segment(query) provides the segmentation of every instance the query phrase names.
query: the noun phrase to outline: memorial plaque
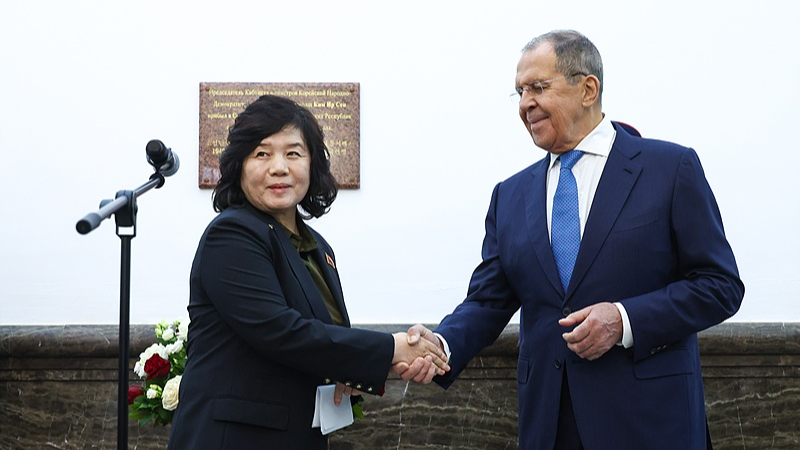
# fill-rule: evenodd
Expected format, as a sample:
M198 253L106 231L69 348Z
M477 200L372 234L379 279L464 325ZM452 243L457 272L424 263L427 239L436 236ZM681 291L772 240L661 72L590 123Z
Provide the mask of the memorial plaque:
M324 130L325 141L330 153L331 171L341 188L360 188L360 88L359 83L200 83L199 108L199 188L214 188L220 178L218 158L226 146L228 130L238 115L250 103L262 95L270 94L290 98L313 113Z

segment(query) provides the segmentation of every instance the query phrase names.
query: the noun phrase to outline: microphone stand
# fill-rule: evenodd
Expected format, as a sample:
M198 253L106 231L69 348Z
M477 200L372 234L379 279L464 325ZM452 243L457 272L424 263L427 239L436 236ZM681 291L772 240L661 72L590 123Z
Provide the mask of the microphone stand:
M129 356L130 326L129 322L130 308L130 296L131 242L136 235L137 198L153 188L159 188L163 186L165 179L159 167L146 183L132 191L128 190L118 191L114 200L108 199L101 201L99 211L88 214L76 224L77 231L81 234L87 234L99 226L102 221L114 213L116 224L116 233L121 239L120 311L119 336L119 360L118 369L119 373L118 394L118 450L128 449L128 400L127 395L129 380Z

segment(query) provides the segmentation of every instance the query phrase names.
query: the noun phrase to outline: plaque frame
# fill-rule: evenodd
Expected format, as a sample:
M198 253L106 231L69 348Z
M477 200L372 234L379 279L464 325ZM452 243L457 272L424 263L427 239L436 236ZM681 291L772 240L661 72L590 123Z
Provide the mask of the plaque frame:
M360 189L360 83L292 82L285 83L257 82L201 82L199 86L199 152L198 185L201 189L213 189L220 178L218 157L227 144L228 130L240 112L250 103L262 95L278 95L292 99L312 112L319 122L325 135L325 142L330 154L331 170L341 189Z

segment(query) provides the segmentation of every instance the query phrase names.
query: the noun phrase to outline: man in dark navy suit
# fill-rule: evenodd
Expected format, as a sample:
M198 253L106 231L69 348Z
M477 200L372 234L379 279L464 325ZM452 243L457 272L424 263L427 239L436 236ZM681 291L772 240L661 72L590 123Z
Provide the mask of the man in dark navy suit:
M745 293L732 251L725 236L719 210L695 151L669 142L641 138L635 131L604 116L601 106L603 71L599 51L585 36L573 31L554 31L533 39L523 50L515 79L520 118L537 146L549 152L543 159L497 185L491 196L480 265L474 270L466 299L432 332L417 324L409 332L439 343L450 356L451 372L433 379L446 389L480 350L493 343L515 313L521 309L518 371L520 448L534 450L699 450L711 447L707 429L697 333L734 315ZM413 366L401 376L406 379L422 378Z

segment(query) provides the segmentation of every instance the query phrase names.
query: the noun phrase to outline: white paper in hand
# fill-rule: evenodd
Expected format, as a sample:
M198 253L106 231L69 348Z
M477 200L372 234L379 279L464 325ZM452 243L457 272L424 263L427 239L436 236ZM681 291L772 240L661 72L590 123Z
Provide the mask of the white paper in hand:
M344 395L339 406L336 406L333 401L335 389L335 385L318 386L316 394L316 402L314 416L312 422L312 427L319 427L324 436L334 431L345 427L351 425L354 421L350 399L350 396Z

